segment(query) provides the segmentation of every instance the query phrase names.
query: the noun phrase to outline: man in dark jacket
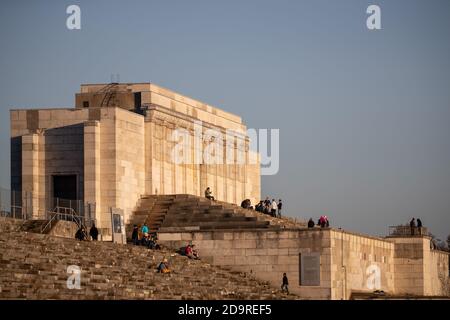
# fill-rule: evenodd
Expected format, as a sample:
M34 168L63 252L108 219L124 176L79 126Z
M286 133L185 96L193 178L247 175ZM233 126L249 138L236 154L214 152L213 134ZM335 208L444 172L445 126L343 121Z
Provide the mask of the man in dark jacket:
M82 241L86 240L86 233L83 226L81 226L76 233L75 236L76 239Z
M92 238L93 241L97 241L98 239L98 234L99 234L98 230L95 225L94 223L93 223L89 233Z
M414 235L414 230L416 226L415 218L412 218L412 220L410 222L411 235Z
M417 221L417 226L419 235L422 235L422 223L421 219L418 218Z
M139 243L138 237L139 231L139 229L137 225L135 224L133 228L132 234L132 238L131 236L134 245L138 245Z
M312 218L310 218L308 222L308 228L314 228L315 224Z
M281 288L282 292L286 291L287 294L289 294L288 285L288 279L286 273L283 273L282 283Z
M279 199L278 203L277 207L278 205L278 217L281 218L282 204L282 199Z

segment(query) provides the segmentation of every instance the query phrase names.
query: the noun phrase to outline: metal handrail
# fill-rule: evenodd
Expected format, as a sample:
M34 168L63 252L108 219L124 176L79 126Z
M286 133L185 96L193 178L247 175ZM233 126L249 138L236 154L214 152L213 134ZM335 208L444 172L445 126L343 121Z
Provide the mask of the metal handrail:
M51 216L49 220L45 225L41 227L41 233L45 232L47 228L51 227L53 221L58 220L73 221L71 222L77 223L76 224L79 229L82 225L82 221L83 217L77 214L75 210L73 208L61 207L57 206L50 214L51 214ZM61 213L60 211L62 208L63 212Z
M389 226L389 236L411 236L413 232L415 236L416 235L428 235L428 228L426 227L419 227L415 226L411 227L410 225L398 225L396 226Z

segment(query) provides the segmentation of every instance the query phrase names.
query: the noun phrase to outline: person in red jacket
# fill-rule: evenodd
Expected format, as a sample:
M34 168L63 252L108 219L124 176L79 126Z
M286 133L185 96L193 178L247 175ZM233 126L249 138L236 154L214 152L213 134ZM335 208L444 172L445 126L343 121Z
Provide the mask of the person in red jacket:
M185 248L185 255L190 258L193 258L192 248L189 243Z
M185 255L191 259L198 259L198 255L197 251L193 249L194 245L192 245L188 244L185 249Z

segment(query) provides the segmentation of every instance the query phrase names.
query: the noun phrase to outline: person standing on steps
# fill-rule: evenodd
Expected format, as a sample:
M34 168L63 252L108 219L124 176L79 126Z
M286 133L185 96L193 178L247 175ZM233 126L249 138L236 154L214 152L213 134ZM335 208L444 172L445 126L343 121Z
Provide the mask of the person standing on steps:
M418 234L421 235L422 235L422 225L423 227L421 219L418 218L417 220L417 224Z
M207 189L205 191L205 197L210 200L214 201L215 200L213 196L212 197L212 192L210 188L211 187L207 187Z
M276 199L272 199L271 206L271 215L272 217L276 217L277 216L276 212L277 213L278 206L275 200Z
M279 199L278 204L278 218L281 218L282 202L282 199Z
M91 228L89 234L92 238L93 241L97 241L98 239L98 234L99 234L98 230L95 225L95 223L93 223Z
M137 225L135 224L133 228L132 235L132 241L134 245L138 245L139 237L139 230Z
M288 280L286 273L283 273L282 283L281 288L282 292L287 292L285 293L289 294L288 285L289 285Z
M411 235L413 236L414 234L414 229L416 228L416 224L414 216L410 222Z

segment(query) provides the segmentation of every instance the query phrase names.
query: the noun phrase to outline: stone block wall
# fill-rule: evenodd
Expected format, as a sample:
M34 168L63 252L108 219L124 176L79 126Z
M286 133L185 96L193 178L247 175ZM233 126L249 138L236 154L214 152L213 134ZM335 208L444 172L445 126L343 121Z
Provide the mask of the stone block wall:
M331 276L332 282L332 299L349 299L352 291L369 292L376 290L382 290L388 293L394 293L394 244L384 239L359 235L339 230L332 230L330 233L330 239L332 266Z
M77 199L84 199L84 127L82 123L73 125L49 129L45 130L40 137L44 151L44 155L41 160L39 168L40 174L40 178L44 187L43 192L39 194L45 202L44 206L47 211L51 211L55 205L52 200L53 192L53 185L52 178L56 175L76 175L77 179ZM44 207L41 203L40 207Z
M388 238L395 243L395 258L396 262L395 269L396 272L395 285L397 293L411 293L419 295L432 296L436 296L449 295L449 253L431 249L430 238L425 236L417 236L404 238L396 237Z
M163 232L158 234L161 243L174 249L193 243L199 251L202 259L214 264L230 267L235 270L251 273L261 280L268 281L276 288L280 286L282 274L286 272L290 283L289 290L305 299L350 299L352 292L370 292L382 290L389 295L442 296L448 294L449 254L429 249L429 239L424 237L406 238L377 238L339 230L314 228L308 229L273 231L269 230L222 230L203 232L198 231L182 232ZM318 254L320 261L320 285L316 286L301 284L300 255Z
M424 289L425 295L433 296L437 296L446 295L450 296L450 281L449 277L450 273L449 263L449 259L450 253L436 250L431 250L429 249L424 251L425 258L424 263L425 288Z
M116 195L116 207L122 209L125 215L125 222L127 222L141 195L145 194L145 161L146 157L144 145L145 141L144 120L143 116L118 108L114 109L115 131L115 146L116 168ZM106 149L107 152L112 149Z
M256 164L250 164L249 159L257 157L248 150L249 143L245 136L233 138L232 146L234 158L238 153L238 148L245 159L245 164L226 164L227 155L226 142L230 143L230 138L226 139L225 129L216 128L218 139L223 139L222 144L223 149L218 154L218 164L209 164L204 162L204 151L209 147L205 140L211 127L207 125L196 129L192 118L187 118L160 108L155 107L151 109L146 118L145 131L146 143L146 153L152 156L146 157L146 194L190 194L203 196L206 188L210 187L216 199L233 203L240 204L243 199L250 198L253 203L260 200L260 183L259 160L255 160ZM182 162L178 163L174 161L174 154L184 157ZM181 138L177 133L181 130L187 134ZM197 139L197 129L201 136ZM177 141L181 144L176 147Z
M395 291L399 294L408 294L423 295L425 294L424 287L424 245L425 239L422 237L407 237L403 238L389 238L395 245L394 263L395 273Z
M80 94L76 96L76 108L11 110L11 188L32 195L31 204L34 218L43 217L52 207L52 175L76 174L77 178L77 198L85 203L95 204L95 216L98 225L106 233L111 223L109 208L114 207L124 210L126 223L141 196L147 194L191 194L203 196L206 187L210 186L216 199L239 204L246 198L250 198L254 204L260 197L259 161L254 164L226 164L226 143L222 143L224 149L215 151L221 157L219 165L194 162L193 156L191 163L174 163L172 155L175 145L174 132L179 129L188 130L191 143L186 152L193 155L204 147L204 137L200 137L198 145L194 141L194 123L201 121L200 135L211 129L225 137L226 128L241 132L233 143L233 155L240 149L246 160L252 158L245 126L240 117L154 85L148 84L121 84L116 87L123 92L114 94L116 106L99 108L105 95L97 93L106 85L82 85ZM141 104L149 108L145 116L128 110L136 103L132 98L138 91L141 95Z
M316 299L331 299L331 267L330 232L319 229L313 231L286 230L276 231L265 230L196 232L196 231L180 233L159 233L159 238L161 243L175 249L180 248L190 242L195 244L201 255L202 259L216 265L227 266L239 271L250 273L262 280L270 282L276 288L280 288L283 274L287 274L290 283L289 290L303 298ZM300 285L300 275L299 268L300 254L309 254L317 252L320 256L320 286L308 286Z

